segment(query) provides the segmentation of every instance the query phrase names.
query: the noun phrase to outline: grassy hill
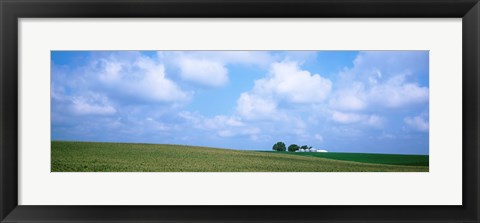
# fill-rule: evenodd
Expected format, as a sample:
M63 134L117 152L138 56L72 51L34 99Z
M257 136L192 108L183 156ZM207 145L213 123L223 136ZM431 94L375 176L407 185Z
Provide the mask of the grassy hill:
M51 172L58 172L428 172L428 166L414 165L393 165L359 162L340 160L327 157L302 155L298 153L288 153L246 151L190 146L158 144L103 143L85 142L74 142L52 141L51 146Z

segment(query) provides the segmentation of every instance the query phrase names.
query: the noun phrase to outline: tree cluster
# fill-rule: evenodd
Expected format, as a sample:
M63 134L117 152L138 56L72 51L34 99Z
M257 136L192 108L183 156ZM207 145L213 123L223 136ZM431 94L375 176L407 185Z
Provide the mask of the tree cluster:
M288 152L294 152L300 149L304 149L305 150L313 148L311 147L313 146L302 145L304 146L299 146L295 144L292 144L288 146ZM272 149L275 151L285 151L287 150L286 146L284 142L278 142L274 144Z
M286 147L285 143L281 142L277 142L277 143L273 145L273 150L278 151L286 151Z

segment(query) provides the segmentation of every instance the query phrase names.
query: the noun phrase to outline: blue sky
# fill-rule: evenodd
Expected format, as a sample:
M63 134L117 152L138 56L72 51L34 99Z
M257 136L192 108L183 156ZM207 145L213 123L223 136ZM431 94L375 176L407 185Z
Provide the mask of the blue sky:
M281 140L287 144L307 145L334 152L392 153L405 154L429 154L429 55L428 51L51 51L51 135L53 140L160 143L195 145L248 150L271 150L273 144Z

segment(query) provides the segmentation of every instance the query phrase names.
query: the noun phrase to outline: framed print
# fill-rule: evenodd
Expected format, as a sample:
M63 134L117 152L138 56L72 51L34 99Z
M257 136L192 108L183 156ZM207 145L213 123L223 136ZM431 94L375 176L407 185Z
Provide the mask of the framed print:
M51 172L429 172L428 139L428 88L428 51L169 51L51 51ZM313 72L322 61L327 61L322 67L334 70L332 74L321 75ZM332 64L346 68L351 62L355 65L350 69L342 69L339 74ZM354 78L371 70L377 71L367 78ZM398 63L402 64L396 71L389 71ZM390 140L396 134L406 138ZM253 84L252 89L244 89Z
M1 222L186 222L341 222L478 222L479 199L478 106L478 44L479 6L477 1L418 0L414 1L303 1L277 0L264 2L246 1L87 1L9 1L1 1L1 88L0 139L1 159L0 210Z

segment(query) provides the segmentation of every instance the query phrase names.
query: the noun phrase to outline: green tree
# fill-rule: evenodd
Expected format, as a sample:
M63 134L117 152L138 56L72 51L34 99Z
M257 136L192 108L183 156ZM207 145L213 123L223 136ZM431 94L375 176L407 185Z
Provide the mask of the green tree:
M295 144L292 144L288 146L288 150L289 152L293 152L297 151L300 147L299 146Z
M273 145L273 150L278 151L286 151L286 147L285 143L281 142L277 142L277 143Z
M299 148L306 150L307 150L310 148L306 145L304 145Z

